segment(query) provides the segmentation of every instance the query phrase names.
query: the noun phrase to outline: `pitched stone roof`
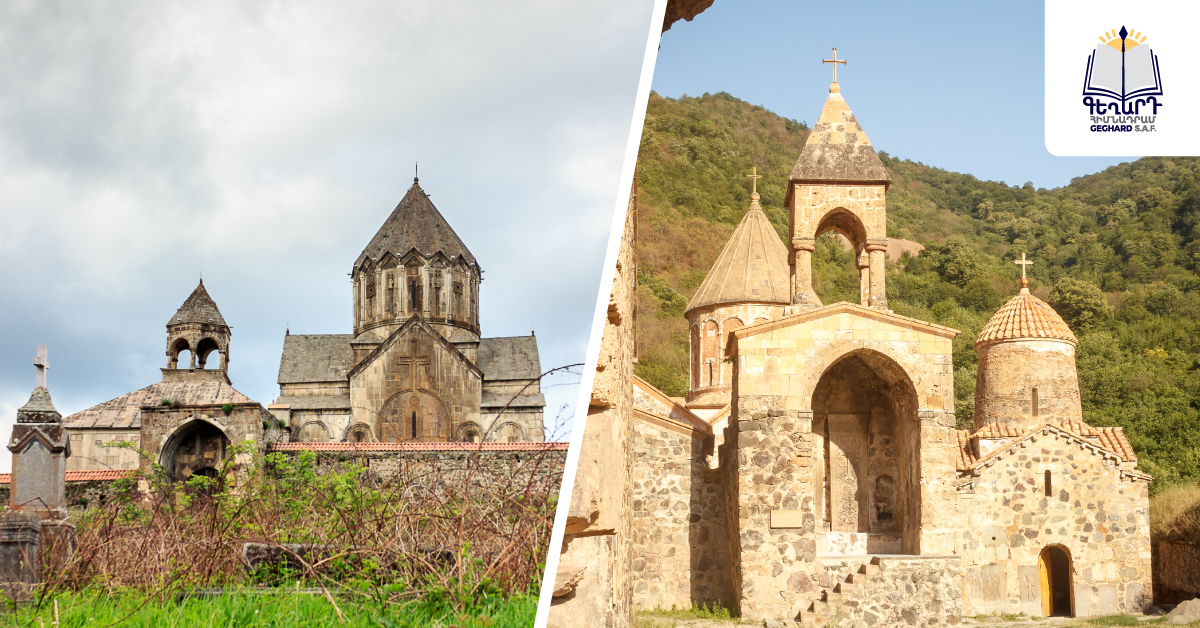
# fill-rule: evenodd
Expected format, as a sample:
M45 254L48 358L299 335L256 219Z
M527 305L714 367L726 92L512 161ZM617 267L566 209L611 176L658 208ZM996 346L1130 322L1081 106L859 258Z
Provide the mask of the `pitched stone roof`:
M63 419L64 426L70 429L103 428L124 429L140 428L141 422L140 406L158 406L165 398L181 406L221 406L225 404L255 404L253 400L232 388L228 383L217 379L184 381L164 381L127 394L71 415Z
M540 392L516 395L510 392L501 392L484 390L481 394L480 408L502 408L507 407L511 409L530 408L545 408L545 397Z
M788 262L788 251L762 210L756 192L752 197L750 207L689 303L687 311L711 305L748 302L779 304L790 304L790 268Z
M1003 305L991 318L983 328L977 337L975 345L996 341L1022 338L1039 339L1055 339L1077 344L1077 339L1063 320L1052 307L1029 293L1028 289L1023 287L1019 293Z
M278 384L312 382L338 382L345 381L353 364L353 352L350 344L354 337L352 334L325 334L323 335L287 335L285 339L278 378Z
M865 133L842 97L837 82L830 86L830 93L817 122L808 136L806 143L790 176L790 181L846 181L888 183L891 179Z
M504 380L533 379L541 375L540 359L535 335L512 337L481 338L478 350L478 366L483 373L485 381Z
M355 269L359 267L369 258L377 262L385 253L389 252L400 258L414 248L424 256L430 257L439 252L452 259L461 257L467 264L477 264L476 260L415 180L413 185L389 216L354 264Z
M213 324L225 326L226 324L215 303L206 290L202 280L166 325L171 326L180 324L195 323Z

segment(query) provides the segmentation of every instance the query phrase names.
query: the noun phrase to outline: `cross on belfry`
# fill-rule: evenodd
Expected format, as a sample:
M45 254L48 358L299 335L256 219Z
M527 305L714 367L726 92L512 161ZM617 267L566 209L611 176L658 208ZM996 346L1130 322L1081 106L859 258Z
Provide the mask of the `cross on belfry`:
M753 169L753 174L749 175L744 175L748 178L752 178L752 193L756 193L756 187L757 179L762 177L762 175L757 175L755 166Z
M847 64L846 60L838 60L836 54L836 47L832 49L833 53L833 59L829 60L823 59L822 62L834 65L833 66L833 78L832 82L837 84L836 73L837 64Z
M47 345L38 345L37 354L33 362L37 369L36 376L36 388L46 388L46 383L47 370L49 365L47 354Z
M1021 265L1022 277L1022 287L1026 287L1028 283L1026 276L1026 267L1035 263L1031 260L1026 260L1024 251L1022 253L1022 258L1018 261L1014 261L1014 264Z

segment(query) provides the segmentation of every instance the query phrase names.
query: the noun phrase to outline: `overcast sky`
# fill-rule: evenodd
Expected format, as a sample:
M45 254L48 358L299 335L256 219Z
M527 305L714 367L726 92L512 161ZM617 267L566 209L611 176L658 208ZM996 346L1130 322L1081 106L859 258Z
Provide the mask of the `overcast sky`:
M1046 150L1044 140L1044 0L1015 0L1004 2L846 0L822 3L787 0L718 0L691 23L679 22L663 35L652 87L662 95L674 97L724 91L792 119L814 124L828 95L831 69L820 61L831 58L832 46L847 63L837 69L841 92L876 149L934 166L1018 185L1031 180L1036 186L1050 188L1136 157L1055 157ZM1086 58L1094 43L1090 40L1081 44L1079 79L1082 84Z
M35 345L49 344L51 395L64 416L156 382L165 363L165 325L201 277L233 331L229 374L236 388L265 405L278 395L276 379L284 333L349 333L351 329L351 265L410 185L418 159L422 185L484 269L481 322L485 337L537 334L543 368L583 362L651 14L650 0L477 2L189 2L123 1L99 3L15 2L0 5L0 429L6 434L33 386ZM548 388L548 419L578 395L577 385Z

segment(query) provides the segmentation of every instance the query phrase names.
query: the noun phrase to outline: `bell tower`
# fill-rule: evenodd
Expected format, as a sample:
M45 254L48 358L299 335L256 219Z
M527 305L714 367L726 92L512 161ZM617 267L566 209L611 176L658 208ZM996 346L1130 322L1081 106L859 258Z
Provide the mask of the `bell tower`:
M231 328L227 325L201 280L197 287L167 324L167 370L213 370L227 373L228 368ZM180 354L188 352L187 363L179 365Z
M833 59L822 61L832 64L834 73L827 100L790 176L785 204L789 211L790 230L791 304L804 310L823 306L812 287L812 255L817 237L829 231L840 233L852 243L858 256L861 305L883 309L887 307L884 278L886 262L886 192L891 180L876 152L842 96L836 77L836 66L847 62L838 58L834 47Z

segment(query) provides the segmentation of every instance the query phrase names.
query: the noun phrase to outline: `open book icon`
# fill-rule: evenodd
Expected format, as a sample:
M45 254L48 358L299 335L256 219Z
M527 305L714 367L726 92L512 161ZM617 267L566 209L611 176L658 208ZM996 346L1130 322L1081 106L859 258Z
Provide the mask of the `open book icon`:
M1083 95L1102 96L1124 101L1130 98L1163 95L1157 58L1149 46L1132 39L1126 38L1127 31L1122 27L1119 39L1097 45L1093 54L1089 57Z

